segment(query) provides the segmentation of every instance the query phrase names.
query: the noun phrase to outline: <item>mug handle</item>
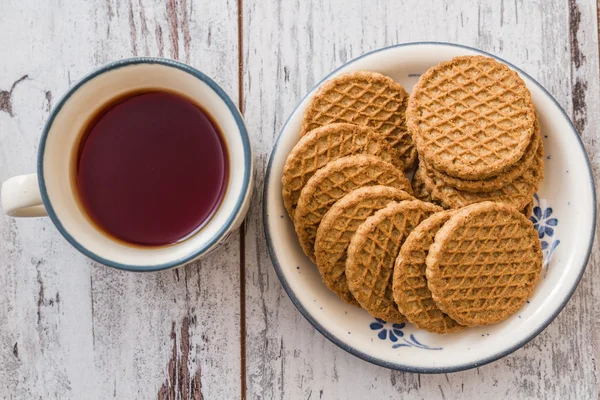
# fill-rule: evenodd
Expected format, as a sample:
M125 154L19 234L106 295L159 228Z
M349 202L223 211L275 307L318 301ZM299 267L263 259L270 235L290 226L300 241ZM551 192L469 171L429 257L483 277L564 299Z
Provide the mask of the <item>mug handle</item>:
M2 208L7 215L14 217L40 217L48 215L43 204L38 183L37 174L28 174L14 177L5 181L2 185L0 196L0 200Z

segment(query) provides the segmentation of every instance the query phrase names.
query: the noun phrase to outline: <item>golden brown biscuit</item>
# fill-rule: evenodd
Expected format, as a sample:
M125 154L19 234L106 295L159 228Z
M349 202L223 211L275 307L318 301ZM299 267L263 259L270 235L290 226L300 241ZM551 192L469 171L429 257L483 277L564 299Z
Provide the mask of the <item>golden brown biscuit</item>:
M360 305L372 315L390 322L400 323L405 321L405 317L401 314L393 299L392 282L392 277L395 261L401 245L410 232L423 220L433 213L443 211L440 207L417 200L393 202L366 219L364 223L359 226L349 245L346 266L346 275L349 287L353 295Z
M427 286L426 273L426 257L436 233L443 225L456 211L451 210L435 213L423 221L409 234L401 248L395 263L392 287L395 301L401 313L412 323L422 329L437 333L450 333L460 331L463 327L440 310L435 303Z
M311 176L319 169L324 167L327 163L346 156L356 154L368 154L373 155L393 164L399 169L403 169L403 165L397 151L377 132L369 128L345 123L336 123L315 129L302 137L289 154L283 170L282 181L282 193L286 209L292 218L302 189Z
M498 190L512 182L524 173L533 163L539 147L542 141L540 136L539 123L536 118L535 131L529 146L527 148L525 153L518 162L498 175L492 177L479 180L467 180L453 177L432 168L428 168L429 171L433 172L435 176L443 181L448 185L465 192L481 193L482 192L490 192Z
M412 168L416 159L416 151L414 147L412 138L406 127L406 110L408 95L403 87L392 79L379 73L368 71L356 71L341 74L329 80L320 86L309 102L302 121L301 134L303 135L316 128L336 122L344 122L369 127L377 131L384 136L398 151L406 169Z
M407 112L407 124L420 154L428 165L451 176L475 180L496 176L516 163L523 155L530 142L534 129L535 112L529 91L524 82L514 70L492 58L481 56L460 56L431 68L421 76L410 97Z
M344 301L354 305L359 305L349 290L345 273L347 249L351 239L359 225L375 212L383 208L392 201L415 199L403 190L385 186L368 186L354 190L335 203L323 218L317 230L315 245L316 264L326 285Z
M484 202L469 206L457 211L436 234L426 259L426 278L433 298L439 308L460 324L470 326L485 325L499 322L515 312L526 302L539 278L542 265L542 252L538 236L531 222L515 208L504 204L489 202Z
M529 168L520 176L505 186L495 191L484 193L474 193L461 191L447 184L443 181L439 179L425 167L424 181L428 190L430 190L432 198L440 201L452 208L459 208L472 204L485 201L492 201L499 202L511 205L518 209L522 209L530 202L533 195L537 190L543 178L543 148L539 145L537 154Z
M389 186L401 189L412 194L410 183L403 173L391 164L373 156L365 155L353 155L333 161L317 171L309 180L302 190L294 216L295 229L304 252L312 261L316 261L314 254L314 243L318 226L326 213L335 202L351 191L361 187L377 185Z

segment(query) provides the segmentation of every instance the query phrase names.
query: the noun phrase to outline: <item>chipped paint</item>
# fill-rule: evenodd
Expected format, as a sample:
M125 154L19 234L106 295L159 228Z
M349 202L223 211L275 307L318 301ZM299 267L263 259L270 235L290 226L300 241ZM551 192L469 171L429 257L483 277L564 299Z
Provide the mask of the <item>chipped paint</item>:
M169 34L171 45L171 55L174 59L179 60L179 19L178 13L177 0L167 0L166 5L167 21L169 28Z
M161 387L157 396L159 400L169 400L186 399L203 400L201 377L199 368L195 373L190 374L189 355L190 351L189 332L189 318L185 317L181 325L180 333L179 346L178 344L175 321L173 322L170 337L172 341L172 351L170 360L168 361L167 370L168 377L165 383Z
M14 117L12 105L12 98L13 92L17 85L27 79L29 79L28 75L25 75L15 81L9 90L0 90L0 112L5 112L9 114L9 116Z
M572 99L573 110L572 113L572 119L577 129L581 134L586 127L588 115L587 105L586 101L587 83L579 73L586 61L586 55L582 52L578 35L579 36L581 29L581 24L582 14L579 5L576 0L568 0L569 18L569 36L571 60Z

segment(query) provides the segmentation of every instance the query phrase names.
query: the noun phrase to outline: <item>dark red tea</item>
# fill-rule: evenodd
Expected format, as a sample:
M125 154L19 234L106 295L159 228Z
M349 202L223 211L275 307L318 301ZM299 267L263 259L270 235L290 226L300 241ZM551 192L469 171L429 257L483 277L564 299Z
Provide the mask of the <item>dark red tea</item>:
M226 146L217 126L203 109L186 98L170 92L152 91L129 94L108 105L88 124L80 143L76 169L76 180L81 202L90 218L106 233L125 242L147 246L167 245L182 240L202 227L214 213L224 196L229 174L229 163Z

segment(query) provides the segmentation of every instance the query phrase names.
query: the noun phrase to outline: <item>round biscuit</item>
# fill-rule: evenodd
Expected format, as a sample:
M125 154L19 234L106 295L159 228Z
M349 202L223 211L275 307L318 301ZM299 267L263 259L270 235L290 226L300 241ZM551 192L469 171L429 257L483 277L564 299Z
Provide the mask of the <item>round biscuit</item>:
M352 154L368 154L376 156L402 169L403 165L397 151L377 132L369 128L345 123L335 123L315 129L304 135L294 147L288 156L282 173L282 193L284 204L289 214L292 218L302 189L313 174L329 162Z
M478 56L460 56L432 67L421 76L410 97L407 112L407 124L420 155L430 166L451 176L475 180L496 176L516 163L524 154L534 130L535 113L530 93L521 77L506 65L490 57Z
M372 315L387 321L398 323L404 322L406 318L401 314L393 299L392 282L392 277L395 261L401 246L408 234L423 220L433 213L443 211L440 207L417 200L393 202L366 219L364 223L359 226L349 245L346 266L346 275L349 287L353 295L360 305Z
M372 71L356 71L340 74L322 84L311 98L304 113L301 129L302 136L315 128L337 122L344 122L369 127L379 132L397 149L406 169L412 168L416 159L416 150L411 136L407 129L406 122L406 110L408 98L408 94L401 84L386 76Z
M432 198L441 202L452 208L460 208L468 205L485 201L493 201L512 205L518 209L522 209L530 202L533 195L538 189L544 175L543 146L540 145L532 163L524 173L511 182L497 190L489 192L473 193L459 190L447 184L442 180L437 178L428 168L424 163L424 170L423 179L427 188L431 193Z
M536 118L536 129L531 141L524 154L518 162L498 175L488 178L477 180L467 180L453 177L442 172L432 168L428 168L435 176L443 181L448 185L465 192L481 193L482 192L491 192L500 189L513 181L524 173L531 166L535 159L539 146L543 146L541 143L542 141L540 136L539 123Z
M471 205L457 211L436 234L426 259L426 274L428 287L437 306L445 313L460 324L468 326L486 325L500 322L518 310L527 300L540 276L542 265L542 252L537 233L532 224L520 211L508 205L494 202L485 202Z
M367 155L354 155L341 158L331 162L316 172L309 180L301 192L294 216L295 229L301 245L305 253L312 261L316 261L314 254L314 245L317 229L323 217L335 202L351 191L364 186L382 185L398 188L412 194L410 183L402 171L397 169L391 164L373 156Z
M411 323L420 328L436 333L454 333L464 328L459 324L441 311L434 302L430 291L427 286L425 261L430 247L437 232L443 225L456 211L450 210L433 214L422 222L409 234L401 248L395 263L392 288L395 301L400 311Z
M335 203L323 218L317 230L315 245L315 251L316 263L324 282L336 295L349 304L359 305L349 290L345 273L345 267L347 255L347 248L359 225L375 212L387 206L390 202L415 199L403 190L385 186L368 186L351 191Z

